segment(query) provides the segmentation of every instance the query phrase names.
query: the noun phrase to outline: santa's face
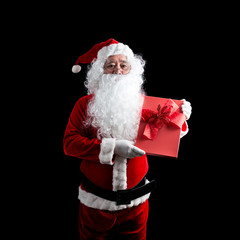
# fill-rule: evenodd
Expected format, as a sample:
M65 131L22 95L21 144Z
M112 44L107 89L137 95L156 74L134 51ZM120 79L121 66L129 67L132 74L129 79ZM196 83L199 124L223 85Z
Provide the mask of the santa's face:
M128 74L130 70L131 69L130 64L126 56L121 54L119 55L117 55L109 56L106 61L104 65L104 74Z
M142 89L143 80L142 75L137 72L136 67L132 68L126 56L122 55L115 55L108 57L103 66L103 71L95 81L94 90L93 92L94 96L88 105L88 113L90 124L94 127L98 129L98 136L100 140L103 137L113 137L119 139L135 140L140 119L141 107L143 102ZM92 74L91 74L91 76L97 76Z

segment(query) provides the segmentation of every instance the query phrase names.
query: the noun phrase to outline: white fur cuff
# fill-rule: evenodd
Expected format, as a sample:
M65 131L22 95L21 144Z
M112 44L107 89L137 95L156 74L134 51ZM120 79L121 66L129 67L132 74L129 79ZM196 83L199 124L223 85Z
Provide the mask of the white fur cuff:
M112 161L114 153L115 144L116 140L115 138L103 138L102 141L100 151L99 157L101 165L102 164L104 164L113 165L113 161Z

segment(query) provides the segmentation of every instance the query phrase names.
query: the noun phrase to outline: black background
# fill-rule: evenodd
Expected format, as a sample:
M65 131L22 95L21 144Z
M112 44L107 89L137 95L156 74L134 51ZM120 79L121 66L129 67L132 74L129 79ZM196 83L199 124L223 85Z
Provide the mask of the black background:
M39 23L36 38L33 54L37 60L33 61L34 69L32 76L35 80L31 85L31 98L35 106L28 109L30 116L29 123L33 124L34 146L30 155L34 157L34 161L27 166L32 168L31 174L34 178L37 173L37 180L31 188L31 192L39 202L33 209L34 216L43 216L44 220L34 226L35 235L47 233L50 239L62 239L77 240L78 232L77 218L78 214L78 187L81 179L79 169L80 159L64 156L62 142L64 132L69 116L76 101L87 93L83 83L86 76L87 66L82 66L82 71L78 74L72 74L71 69L77 58L88 50L95 44L113 38L128 45L136 53L141 54L146 61L145 74L146 81L144 87L147 95L161 97L177 99L185 99L190 101L193 109L191 118L188 122L189 128L189 133L181 139L178 160L148 156L150 168L148 178L157 180L157 188L150 197L150 210L148 224L148 239L157 239L165 235L187 237L204 236L209 227L214 212L207 212L206 207L212 204L209 200L210 188L206 186L209 160L206 154L209 140L201 140L207 131L201 111L208 94L205 86L211 82L211 76L205 74L210 66L211 50L212 23L206 20L206 14L194 8L190 11L185 11L169 8L166 12L162 9L153 13L142 11L133 16L129 14L115 14L110 12L107 16L91 14L82 19L84 12L83 8L77 12L74 20L67 18L71 12L65 11L58 13L43 25Z

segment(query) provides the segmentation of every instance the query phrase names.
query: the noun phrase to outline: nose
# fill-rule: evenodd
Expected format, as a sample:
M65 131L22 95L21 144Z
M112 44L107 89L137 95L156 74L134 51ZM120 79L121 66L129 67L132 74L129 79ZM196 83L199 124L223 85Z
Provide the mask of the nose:
M114 70L114 74L122 74L122 69L119 67L118 67Z
M120 66L119 62L115 67L113 73L116 74L122 74L121 64Z

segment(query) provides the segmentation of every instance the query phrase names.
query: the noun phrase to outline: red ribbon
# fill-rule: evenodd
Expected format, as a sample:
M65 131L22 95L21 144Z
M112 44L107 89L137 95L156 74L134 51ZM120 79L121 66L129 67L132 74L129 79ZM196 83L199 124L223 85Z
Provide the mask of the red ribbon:
M181 128L186 118L184 114L177 111L179 107L173 100L169 99L168 99L162 108L160 104L159 103L157 108L157 112L154 111L149 109L143 109L142 112L142 120L147 123L144 130L143 135L144 137L148 139L153 140L156 138L158 131L162 128L164 124L178 128Z

